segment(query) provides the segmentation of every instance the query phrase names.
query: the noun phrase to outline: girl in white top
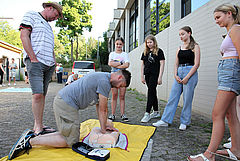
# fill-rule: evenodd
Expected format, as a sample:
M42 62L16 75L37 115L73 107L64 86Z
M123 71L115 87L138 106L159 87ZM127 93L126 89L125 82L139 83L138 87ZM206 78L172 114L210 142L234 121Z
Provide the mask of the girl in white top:
M109 56L109 58L108 65L112 67L112 68L111 72L115 72L119 70L123 70L129 67L130 63L129 62L129 58L127 53L122 50L124 43L124 39L120 37L118 37L115 41L115 51L110 53ZM121 119L126 122L128 121L128 119L125 115L125 99L126 87L120 87L119 90L120 92L119 97L120 101ZM113 88L111 89L112 93L112 101L111 103L112 113L109 117L109 120L110 118L113 122L115 119L115 115L117 102L118 94L118 88Z

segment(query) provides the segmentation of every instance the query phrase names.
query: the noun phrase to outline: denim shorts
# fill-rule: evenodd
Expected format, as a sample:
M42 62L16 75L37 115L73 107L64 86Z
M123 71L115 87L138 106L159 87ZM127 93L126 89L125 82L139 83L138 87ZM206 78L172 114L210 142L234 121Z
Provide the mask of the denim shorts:
M45 96L46 96L49 83L51 80L52 75L55 69L55 65L51 66L48 66L40 62L31 62L29 58L28 57L25 61L29 78L30 85L32 90L32 94L42 94Z
M231 91L237 94L238 96L240 93L240 63L239 59L223 59L225 60L220 60L218 67L218 90Z

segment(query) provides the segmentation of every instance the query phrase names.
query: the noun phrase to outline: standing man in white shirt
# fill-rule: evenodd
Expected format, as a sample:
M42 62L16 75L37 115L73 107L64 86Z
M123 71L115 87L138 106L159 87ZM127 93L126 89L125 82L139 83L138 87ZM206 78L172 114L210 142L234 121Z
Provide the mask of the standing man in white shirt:
M20 37L24 48L24 62L26 65L29 77L29 81L31 86L32 92L32 109L34 117L34 125L33 129L36 134L43 134L54 131L52 129L48 129L43 126L43 114L45 102L45 97L47 93L48 86L55 68L56 61L54 51L54 35L51 27L48 23L63 17L62 11L62 7L59 3L55 2L48 2L42 4L44 10L41 12L37 12L33 11L27 12L24 16L19 29L21 33Z
M10 70L9 75L9 82L8 86L12 85L10 84L11 82L12 77L14 81L14 86L16 86L16 81L15 83L16 79L16 69L18 69L17 65L14 61L16 60L13 58L12 57L12 61L9 65L9 72Z

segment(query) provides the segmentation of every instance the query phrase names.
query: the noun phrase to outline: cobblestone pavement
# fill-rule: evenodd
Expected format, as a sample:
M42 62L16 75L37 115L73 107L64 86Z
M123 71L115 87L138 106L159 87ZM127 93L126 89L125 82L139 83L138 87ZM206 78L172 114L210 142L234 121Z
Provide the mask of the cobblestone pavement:
M212 124L211 119L200 115L194 112L192 114L192 122L190 127L185 131L179 131L178 128L181 108L178 108L173 123L170 127L163 127L157 128L152 138L153 140L153 147L151 157L151 161L175 161L186 160L187 155L202 153L207 147L209 143L211 135L211 128ZM31 109L31 93L5 93L1 92L0 95L0 157L6 156L8 153L11 147L19 137L23 130L33 127L33 117ZM129 124L134 124L150 126L154 122L158 120L153 119L148 123L140 123L140 121L145 112L146 99L145 95L141 94L134 90L128 89L126 96L126 114L129 118ZM55 120L52 108L53 100L59 90L64 87L64 84L59 84L52 82L49 87L48 93L46 97L46 102L44 114L44 125L50 126L56 128ZM96 115L95 107L90 107L80 112L81 116L81 121L97 118ZM162 101L159 101L159 107L162 114L166 102ZM16 87L28 87L30 86L23 83L25 82L18 82ZM119 105L117 109L116 121L120 121ZM224 137L224 141L227 141L229 134L227 127ZM216 160L224 161L224 159L217 157ZM110 108L110 100L109 103L109 112ZM218 148L221 149L222 145Z

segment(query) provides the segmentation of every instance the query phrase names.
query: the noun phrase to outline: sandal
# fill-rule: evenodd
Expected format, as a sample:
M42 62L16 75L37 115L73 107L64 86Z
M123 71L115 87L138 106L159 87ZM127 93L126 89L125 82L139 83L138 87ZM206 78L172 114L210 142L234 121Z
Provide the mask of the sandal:
M225 149L223 150L218 150L216 151L216 155L223 157L227 157L229 159L236 160L240 160L240 158L236 157L230 150L231 149ZM227 153L224 153L224 151L227 151Z
M51 131L56 132L56 130L48 126L44 126L43 129L43 131Z
M40 132L34 135L37 135L35 136L43 135L56 132L57 131L52 131L44 130Z
M194 158L200 157L204 160L202 161L209 161L208 157L207 159L202 153L197 155L192 156L188 156L187 160L190 161L192 160L190 159L196 159Z
M35 133L35 137L36 136L47 134L56 132L56 130L50 127L46 126L44 126L42 131L38 133Z

